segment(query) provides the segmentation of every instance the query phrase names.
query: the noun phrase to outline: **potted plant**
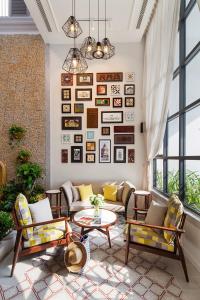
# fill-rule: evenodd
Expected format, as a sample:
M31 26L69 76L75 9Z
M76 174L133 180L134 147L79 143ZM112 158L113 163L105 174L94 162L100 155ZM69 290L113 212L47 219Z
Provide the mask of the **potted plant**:
M104 202L104 197L100 194L96 194L98 195L94 195L90 196L89 201L90 199L90 203L94 206L95 210L95 216L98 217L99 215L99 208L102 207Z
M13 223L12 217L11 217L10 213L2 211L0 211L0 229L1 227L0 234L0 240L2 240L12 229L14 224Z
M18 144L19 144L20 141L24 138L26 131L26 129L22 127L15 124L13 124L9 129L9 138L10 142L9 143L13 148L15 143Z
M20 163L26 163L28 160L29 162L29 160L31 156L31 152L29 150L23 149L21 150L20 150L17 157L17 161Z

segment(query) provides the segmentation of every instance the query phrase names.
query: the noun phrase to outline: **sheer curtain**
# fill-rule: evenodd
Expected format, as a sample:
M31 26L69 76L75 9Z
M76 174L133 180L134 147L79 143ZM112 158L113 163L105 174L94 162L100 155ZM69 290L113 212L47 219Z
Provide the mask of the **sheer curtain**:
M153 17L146 35L144 56L143 95L143 107L146 130L145 131L145 140L146 160L144 166L144 177L143 187L147 189L151 189L152 167L152 160L158 152L162 141L163 140L167 116L168 110L168 99L170 84L173 72L173 64L175 48L175 41L177 36L180 4L180 0L158 0L157 6Z

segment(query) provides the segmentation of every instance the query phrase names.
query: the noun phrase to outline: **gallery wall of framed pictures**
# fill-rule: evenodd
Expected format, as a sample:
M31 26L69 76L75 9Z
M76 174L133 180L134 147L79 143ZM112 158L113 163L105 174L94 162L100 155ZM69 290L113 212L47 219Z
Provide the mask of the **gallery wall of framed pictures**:
M60 106L61 104L61 163L97 163L103 164L110 163L125 163L123 164L135 163L135 140L134 108L137 103L135 99L136 86L135 85L135 72L115 72L93 73L87 73L74 75L65 73L61 73L60 83L61 93Z

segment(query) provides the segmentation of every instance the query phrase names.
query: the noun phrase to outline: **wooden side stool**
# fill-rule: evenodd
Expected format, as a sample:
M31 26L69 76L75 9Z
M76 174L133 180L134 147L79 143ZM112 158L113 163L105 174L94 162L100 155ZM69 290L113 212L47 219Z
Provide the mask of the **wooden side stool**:
M59 190L55 189L56 190L47 190L45 193L47 197L48 197L50 201L50 205L52 206L52 200L55 195L56 203L57 208L58 206L60 207L59 212L59 218L61 214L61 193L63 193Z
M134 192L135 200L135 216L137 221L137 214L144 214L142 215L146 214L146 210L149 208L151 199L151 193L148 191L139 190ZM138 202L139 198L138 200L139 197L144 197L145 201L145 209L144 211L141 207L141 211L140 208L138 206Z

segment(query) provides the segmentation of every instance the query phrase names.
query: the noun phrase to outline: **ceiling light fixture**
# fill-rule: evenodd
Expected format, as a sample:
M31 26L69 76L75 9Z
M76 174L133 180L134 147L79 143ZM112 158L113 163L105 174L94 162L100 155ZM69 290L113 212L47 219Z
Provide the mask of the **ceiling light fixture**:
M95 49L93 53L93 57L97 59L102 59L104 55L104 51L103 53L101 42L99 40L99 0L98 1L98 41L95 46Z
M72 0L72 16L70 16L66 22L62 27L63 30L67 37L72 38L77 38L82 32L81 26L80 25L78 21L76 20L75 15L75 0Z
M75 74L79 73L83 73L87 70L88 66L86 61L79 49L75 47L75 41L74 43L74 48L70 48L70 49L62 67L62 69L69 73Z
M89 36L86 38L84 40L80 49L81 52L83 56L84 57L88 59L93 59L94 57L93 58L93 53L95 49L96 42L94 38L90 36L91 21L90 14L90 0L89 1Z
M115 53L115 47L111 44L109 39L107 37L107 25L106 21L107 23L106 16L106 0L105 1L105 37L102 41L102 47L104 54L103 59L108 59L112 57Z

